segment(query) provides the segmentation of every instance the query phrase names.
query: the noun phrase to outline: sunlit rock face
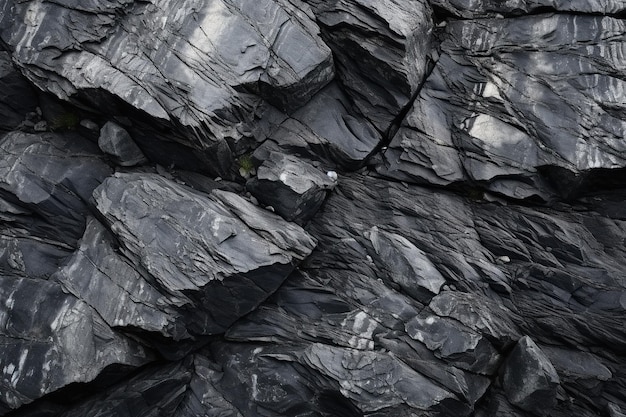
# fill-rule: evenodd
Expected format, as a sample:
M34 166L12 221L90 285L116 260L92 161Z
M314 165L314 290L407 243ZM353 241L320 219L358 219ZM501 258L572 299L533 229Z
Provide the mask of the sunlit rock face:
M254 119L255 109L263 104L261 96L280 108L293 109L303 105L313 93L327 83L333 76L332 57L329 49L318 36L318 29L305 5L286 1L237 1L162 0L150 2L135 2L127 0L96 2L65 1L52 3L39 0L20 2L5 1L0 15L4 41L14 49L14 59L24 72L38 87L63 99L89 97L89 90L99 89L118 97L133 107L161 120L169 120L192 128L205 141L241 136L236 130Z
M624 70L623 57L624 39L617 35L625 30L624 21L609 17L557 14L546 14L512 19L485 19L452 21L442 29L441 57L385 155L386 167L383 171L394 178L443 185L461 182L480 183L493 192L520 199L536 196L546 200L556 193L567 195L577 190L579 174L589 174L593 170L623 168L625 164L623 139L626 127L623 117L625 84L620 75ZM556 184L551 181L556 174L564 178Z

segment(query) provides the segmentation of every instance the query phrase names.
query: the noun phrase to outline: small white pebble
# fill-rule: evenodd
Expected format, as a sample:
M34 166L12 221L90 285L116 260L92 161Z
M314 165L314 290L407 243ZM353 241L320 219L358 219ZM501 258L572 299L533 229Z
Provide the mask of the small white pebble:
M502 263L509 263L511 261L509 257L507 256L499 256L501 257L497 257L496 260Z
M335 181L337 181L338 177L337 173L334 171L328 171L326 175L332 180Z

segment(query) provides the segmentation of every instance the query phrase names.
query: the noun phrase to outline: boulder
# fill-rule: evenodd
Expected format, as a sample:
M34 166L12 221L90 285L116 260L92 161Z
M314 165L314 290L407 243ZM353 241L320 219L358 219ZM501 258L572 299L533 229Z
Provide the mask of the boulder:
M139 148L125 129L114 122L109 121L100 129L100 133L98 141L98 145L103 152L111 156L116 163L121 166L133 166L147 162L147 160Z
M40 279L16 277L2 274L0 278L0 296L3 301L0 305L0 384L1 390L0 403L12 410L72 384L91 382L108 368L117 368L129 370L145 364L154 359L153 354L133 340L112 330L92 307L70 294L65 293L58 283Z
M313 216L321 206L330 190L335 187L336 181L310 164L294 156L275 153L271 153L268 158L264 160L257 170L257 175L247 182L246 187L261 203L272 208L286 220L303 224Z
M505 361L501 375L503 388L509 401L515 406L539 415L546 415L556 403L556 395L560 380L553 365L543 352L530 337L524 336L518 342Z
M436 356L444 359L458 367L472 372L489 375L494 374L500 362L500 356L491 343L480 335L460 324L454 320L424 313L412 319L406 323L406 331L409 336L425 344L428 349L434 352Z
M248 313L277 289L287 276L315 247L316 241L301 228L255 206L237 195L216 189L209 195L197 192L158 175L137 173L125 174L119 173L107 179L94 192L95 206L120 245L120 251L134 269L138 270L163 297L148 302L170 306L183 316L183 323L189 333L200 335L218 334L224 331L237 319ZM131 294L137 298L150 296L148 292L143 292L141 281L137 282L137 274L127 271ZM110 277L104 274L100 277L110 286ZM120 272L127 270L126 265L122 262ZM125 313L132 317L132 308ZM92 279L84 274L81 279ZM98 284L92 288L97 291Z

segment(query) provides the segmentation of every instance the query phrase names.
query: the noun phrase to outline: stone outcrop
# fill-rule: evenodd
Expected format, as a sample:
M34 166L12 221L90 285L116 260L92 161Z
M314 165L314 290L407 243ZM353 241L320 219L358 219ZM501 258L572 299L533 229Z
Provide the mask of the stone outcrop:
M621 1L367 0L105 0L8 0L0 3L0 415L49 417L102 416L401 416L618 417L625 414L626 210L624 5Z

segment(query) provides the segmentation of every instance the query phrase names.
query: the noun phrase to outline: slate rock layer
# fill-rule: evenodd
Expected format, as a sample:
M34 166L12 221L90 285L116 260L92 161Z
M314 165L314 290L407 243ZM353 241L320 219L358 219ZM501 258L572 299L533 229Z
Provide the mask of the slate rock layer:
M626 261L626 194L625 5L623 0L258 0L0 0L0 415L15 417L139 416L516 417L623 416L626 411Z

